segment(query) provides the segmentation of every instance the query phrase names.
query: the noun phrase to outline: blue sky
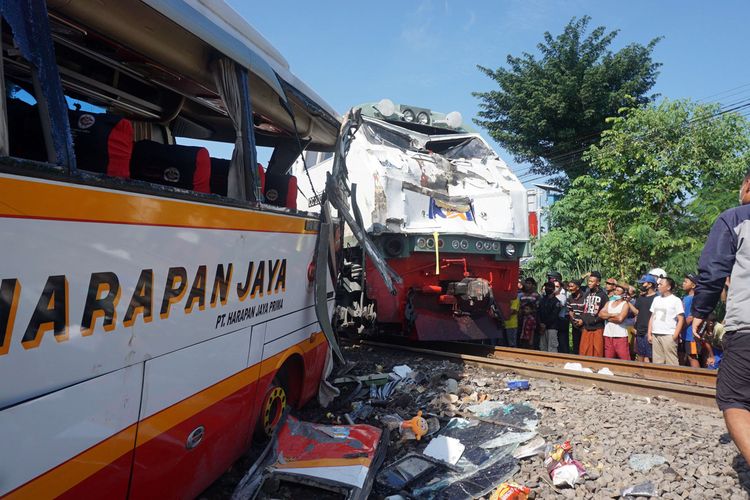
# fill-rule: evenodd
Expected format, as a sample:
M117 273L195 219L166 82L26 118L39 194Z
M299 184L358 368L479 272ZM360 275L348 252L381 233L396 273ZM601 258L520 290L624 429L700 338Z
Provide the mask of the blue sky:
M654 91L665 97L702 99L721 93L711 99L727 103L750 97L750 66L748 62L750 2L736 0L716 2L675 0L618 2L606 0L548 0L460 1L446 0L355 2L329 1L305 2L282 0L259 2L228 0L230 4L285 55L293 72L312 87L340 113L357 104L387 97L397 102L432 108L444 112L459 110L467 121L476 115L479 103L470 92L491 90L494 82L477 70L476 64L494 68L504 65L507 54L518 55L524 51L535 53L544 31L557 35L572 16L592 16L592 26L602 25L621 31L614 44L615 50L632 42L646 43L656 36L664 37L655 50L654 59L663 65ZM515 169L522 171L526 166L516 164L508 153L497 147L502 157Z

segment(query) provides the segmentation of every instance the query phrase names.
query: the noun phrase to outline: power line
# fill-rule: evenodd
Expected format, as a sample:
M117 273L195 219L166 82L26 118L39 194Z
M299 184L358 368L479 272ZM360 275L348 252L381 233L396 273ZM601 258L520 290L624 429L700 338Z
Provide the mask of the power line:
M714 113L707 116L695 117L688 121L688 126L693 126L729 113L736 112L747 108L748 111L741 113L737 113L739 116L746 117L750 116L750 98L743 99L722 107ZM524 174L518 177L522 183L531 183L543 179L551 177L551 175L539 175L530 179L531 172L531 168ZM651 133L639 138L643 140L656 135L659 131L652 131ZM588 148L579 148L566 154L572 154ZM565 154L559 156L565 156Z
M700 103L712 98L715 97L743 88L745 88L750 87L750 83L748 83L729 89L698 99L696 102Z

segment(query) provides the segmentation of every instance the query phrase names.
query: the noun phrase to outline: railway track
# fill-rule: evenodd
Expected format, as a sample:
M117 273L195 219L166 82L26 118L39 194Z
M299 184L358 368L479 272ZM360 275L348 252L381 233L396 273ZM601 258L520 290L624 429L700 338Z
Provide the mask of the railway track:
M511 371L523 376L542 378L555 378L567 383L596 386L608 390L648 397L662 396L684 403L716 408L715 393L716 371L676 366L656 365L645 363L545 352L540 351L454 342L434 342L417 344L400 338L389 339L388 342L369 340L362 340L361 344L376 348L411 352L432 357L446 358L495 370ZM595 371L607 367L614 375L592 373L563 369L564 365L570 362L578 363Z

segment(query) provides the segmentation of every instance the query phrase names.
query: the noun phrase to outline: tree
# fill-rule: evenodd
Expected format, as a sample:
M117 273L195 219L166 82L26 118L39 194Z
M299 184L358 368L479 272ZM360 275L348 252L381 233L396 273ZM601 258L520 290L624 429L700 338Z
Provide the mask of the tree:
M472 93L480 100L479 118L474 122L486 129L490 135L519 161L531 163L531 172L546 176L563 174L552 181L559 185L565 185L585 172L581 156L588 146L596 142L606 126L605 119L616 114L618 109L626 105L644 105L654 98L647 95L655 83L660 64L652 61L652 52L659 39L654 39L645 46L633 43L614 53L608 49L618 34L617 30L607 33L605 26L596 27L587 35L590 16L585 16L579 19L573 18L556 38L545 31L544 41L537 46L542 58L526 53L519 57L507 55L508 68L491 69L479 66L480 70L500 85L498 90Z
M604 131L599 143L590 147L583 157L589 172L577 178L563 198L551 208L552 229L538 241L533 251L532 268L537 273L552 269L572 270L584 263L595 262L603 273L632 281L650 268L662 267L671 275L679 277L687 272L695 272L697 261L711 225L720 212L736 204L739 185L750 164L750 123L737 113L721 113L718 105L699 105L686 101L664 101L658 105L623 109L619 116L609 119L611 129Z

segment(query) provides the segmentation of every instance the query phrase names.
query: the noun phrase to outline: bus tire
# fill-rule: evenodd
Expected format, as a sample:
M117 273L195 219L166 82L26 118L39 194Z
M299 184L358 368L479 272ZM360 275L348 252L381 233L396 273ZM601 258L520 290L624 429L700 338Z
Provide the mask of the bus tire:
M269 386L263 400L256 430L255 434L260 442L267 441L271 437L286 407L289 393L287 383L283 373L278 372Z

